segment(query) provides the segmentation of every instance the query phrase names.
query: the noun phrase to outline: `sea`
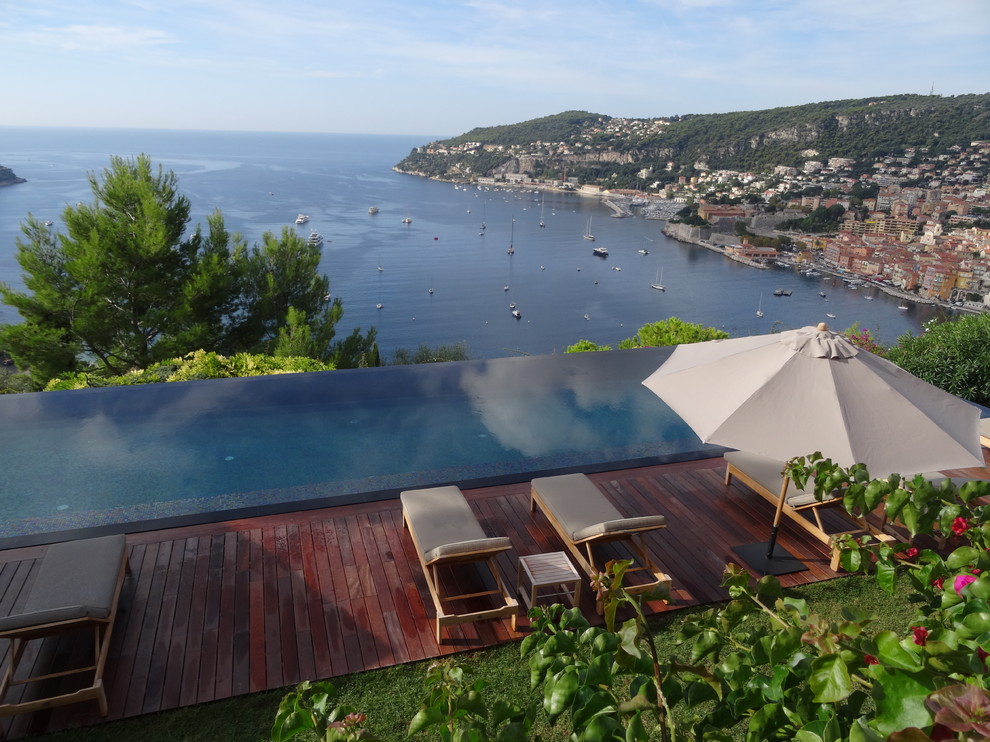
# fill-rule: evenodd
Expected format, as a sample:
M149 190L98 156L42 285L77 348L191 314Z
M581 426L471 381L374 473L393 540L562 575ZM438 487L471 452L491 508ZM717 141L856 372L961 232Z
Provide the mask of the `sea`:
M239 232L250 245L261 243L264 233L295 229L305 238L315 231L325 238L321 268L345 308L337 336L374 327L386 361L396 350L462 343L474 359L558 353L582 339L613 347L647 323L673 317L722 329L734 337L782 330L825 321L837 330L859 325L890 345L905 333L921 334L924 321L945 316L943 308L912 304L902 311L899 300L867 287L854 288L831 276L809 277L791 268L755 269L698 246L677 242L661 233L665 222L636 217L614 219L598 198L566 193L457 185L395 172L392 167L412 150L436 137L73 128L0 127L0 162L28 182L0 188L0 281L21 289L24 283L15 255L23 221L30 213L61 231L64 208L93 201L88 178L101 176L113 156L149 155L154 163L177 174L179 191L192 202L190 230L219 208L229 230ZM14 309L0 304L0 322L20 321ZM595 257L593 247L607 247L608 257ZM309 215L308 223L295 225L298 214ZM773 296L776 289L791 290L790 296ZM660 281L665 291L650 287Z

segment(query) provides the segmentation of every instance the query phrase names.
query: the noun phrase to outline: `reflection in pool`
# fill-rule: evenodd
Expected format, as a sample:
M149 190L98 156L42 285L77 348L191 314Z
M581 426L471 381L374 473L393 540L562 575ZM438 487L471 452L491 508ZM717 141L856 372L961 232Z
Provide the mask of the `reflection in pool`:
M164 518L212 520L248 514L395 497L402 488L452 483L467 487L527 479L538 474L576 470L591 471L715 455L722 449L703 445L683 422L640 383L669 355L670 348L517 358L19 395L0 396L0 444L5 466L0 484L1 538L112 524L132 524Z

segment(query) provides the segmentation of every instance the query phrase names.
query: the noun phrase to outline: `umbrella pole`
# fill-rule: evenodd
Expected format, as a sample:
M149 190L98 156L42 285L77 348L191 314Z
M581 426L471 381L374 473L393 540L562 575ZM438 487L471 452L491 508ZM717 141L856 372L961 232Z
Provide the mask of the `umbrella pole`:
M774 553L779 526L782 515L784 500L787 489L790 485L790 479L786 478L777 505L768 543L759 542L731 547L733 551L755 570L763 574L780 575L803 571L808 569L801 561L782 548L775 557Z

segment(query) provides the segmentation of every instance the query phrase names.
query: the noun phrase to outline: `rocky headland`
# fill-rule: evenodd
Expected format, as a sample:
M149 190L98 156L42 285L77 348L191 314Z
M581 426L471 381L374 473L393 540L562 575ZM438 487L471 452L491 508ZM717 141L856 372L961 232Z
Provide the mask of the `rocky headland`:
M26 179L18 177L12 170L3 166L0 166L0 186L7 186L27 182Z

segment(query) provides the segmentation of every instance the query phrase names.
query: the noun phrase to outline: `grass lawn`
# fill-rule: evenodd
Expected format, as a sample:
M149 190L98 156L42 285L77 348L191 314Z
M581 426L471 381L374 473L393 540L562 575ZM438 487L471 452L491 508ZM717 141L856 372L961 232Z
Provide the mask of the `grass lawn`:
M132 739L144 742L216 742L220 740L255 742L267 740L278 704L285 691L280 690L237 697L212 703L60 732L35 738L44 742L115 742ZM407 725L416 712L424 694L422 683L428 660L332 679L339 693L338 702L352 705L368 715L370 729L385 740L405 740ZM886 629L901 631L908 627L915 615L913 606L903 598L907 581L900 583L894 596L888 596L875 585L872 577L852 576L806 586L789 592L807 599L813 611L824 617L837 616L843 607L855 608L878 616L877 630ZM538 697L529 687L529 670L526 662L520 658L518 642L460 656L476 669L477 675L487 682L486 699L498 697L523 705ZM705 606L675 611L656 619L655 625L661 657L673 655L685 657L685 648L677 647L674 638L681 624L692 616L711 607ZM567 740L563 725L554 731L544 725L538 730L544 740Z

